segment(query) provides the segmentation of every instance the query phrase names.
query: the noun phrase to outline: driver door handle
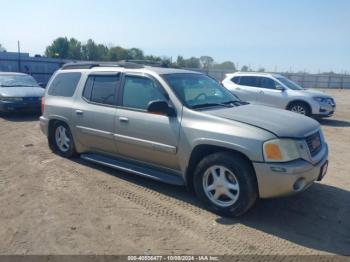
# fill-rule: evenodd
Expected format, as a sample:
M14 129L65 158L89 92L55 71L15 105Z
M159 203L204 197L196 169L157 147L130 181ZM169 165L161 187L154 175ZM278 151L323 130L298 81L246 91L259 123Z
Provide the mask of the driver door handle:
M126 123L130 121L129 120L127 117L119 117L119 121L122 122Z
M77 110L75 111L76 115L83 115L83 111L81 110Z

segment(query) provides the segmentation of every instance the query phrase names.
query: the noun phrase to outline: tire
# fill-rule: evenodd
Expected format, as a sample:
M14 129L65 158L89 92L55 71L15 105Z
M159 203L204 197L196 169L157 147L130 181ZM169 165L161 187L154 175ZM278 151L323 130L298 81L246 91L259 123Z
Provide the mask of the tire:
M290 104L287 109L290 111L301 114L307 116L311 116L311 112L310 108L306 103L300 102L294 102Z
M255 173L251 164L243 156L233 153L220 152L209 155L200 161L200 162L196 168L193 179L195 192L200 200L212 211L223 216L236 217L242 215L252 207L258 198L258 188ZM215 186L214 179L214 173L219 174L220 175ZM213 200L215 197L217 191L219 196L217 200ZM205 190L205 188L209 189L210 186L217 188L210 190Z
M71 158L76 157L77 153L75 149L74 141L70 130L68 126L68 125L63 122L59 121L56 121L53 126L49 133L49 137L48 140L50 149L55 153L59 155L67 158Z

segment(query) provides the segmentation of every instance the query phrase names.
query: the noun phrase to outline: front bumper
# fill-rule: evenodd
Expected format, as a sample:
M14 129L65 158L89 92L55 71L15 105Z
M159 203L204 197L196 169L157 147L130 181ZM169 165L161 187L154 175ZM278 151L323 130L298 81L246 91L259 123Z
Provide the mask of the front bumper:
M321 174L322 169L328 165L328 149L327 147L320 161L314 164L301 159L286 163L266 163L254 162L253 165L254 166L257 178L259 190L259 194L261 198L269 198L290 195L303 191L313 184L314 181L322 179Z
M333 115L335 113L336 107L335 103L333 104L324 103L320 103L318 112L314 114L314 116L319 117L329 117Z
M41 101L42 100L38 99L34 101L25 101L27 100L19 101L0 101L0 112L4 112L23 111L40 111L41 105Z

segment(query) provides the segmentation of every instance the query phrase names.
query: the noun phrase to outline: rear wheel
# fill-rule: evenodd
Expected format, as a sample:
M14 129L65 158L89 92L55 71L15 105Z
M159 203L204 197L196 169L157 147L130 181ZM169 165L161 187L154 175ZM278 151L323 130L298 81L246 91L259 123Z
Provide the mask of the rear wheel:
M69 128L67 124L66 124L62 122L59 121L55 122L53 127L50 132L49 137L49 143L50 147L54 153L58 154L64 157L69 157L67 158L73 157L77 154L75 148L73 138Z
M221 215L228 216L238 216L244 214L256 201L258 194L256 179L254 171L250 163L240 155L222 152L223 153L215 153L204 158L197 166L194 176L194 186L197 196L207 205L209 209Z
M288 111L289 110L293 112L307 116L309 116L311 115L311 111L309 107L306 103L300 102L293 102L295 103L291 103L288 107Z

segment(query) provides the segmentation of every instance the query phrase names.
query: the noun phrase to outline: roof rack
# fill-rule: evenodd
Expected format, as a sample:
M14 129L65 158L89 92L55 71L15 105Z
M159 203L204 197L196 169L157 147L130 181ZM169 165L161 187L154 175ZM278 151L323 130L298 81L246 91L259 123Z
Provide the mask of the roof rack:
M144 68L144 66L140 64L130 62L126 61L120 61L116 62L75 62L64 64L61 68L62 70L75 69L90 69L96 67L122 67L131 69L135 69Z
M143 65L149 66L162 67L162 63L159 61L146 60L138 59L140 60L134 59L128 59L126 60L122 60L119 62L133 63Z

